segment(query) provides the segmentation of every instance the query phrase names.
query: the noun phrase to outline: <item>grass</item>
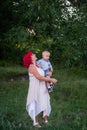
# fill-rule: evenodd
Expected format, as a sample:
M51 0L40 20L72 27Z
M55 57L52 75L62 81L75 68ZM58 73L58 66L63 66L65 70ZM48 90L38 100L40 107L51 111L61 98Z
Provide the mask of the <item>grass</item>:
M15 65L14 67L12 66L8 67L10 66L6 67L0 67L0 78L9 77L16 76L27 73L27 70L24 68L20 66Z
M81 74L82 70L79 74L78 72L68 69L59 69L55 68L54 73L54 77L56 77L57 78L59 82L55 85L54 92L50 94L51 98L51 102L52 110L51 114L49 118L49 125L45 126L43 124L41 130L87 130L87 80L85 76L86 75ZM6 82L8 81L2 80L0 83L0 130L32 130L36 129L32 126L32 122L26 111L25 104L26 106L26 99L28 88L28 80L24 79L25 80L17 80ZM27 71L23 68L19 66L14 66L16 67L4 67L6 68L0 67L1 77L2 79L5 75L7 77L16 76L20 74L27 74ZM41 121L41 115L40 117L40 123Z

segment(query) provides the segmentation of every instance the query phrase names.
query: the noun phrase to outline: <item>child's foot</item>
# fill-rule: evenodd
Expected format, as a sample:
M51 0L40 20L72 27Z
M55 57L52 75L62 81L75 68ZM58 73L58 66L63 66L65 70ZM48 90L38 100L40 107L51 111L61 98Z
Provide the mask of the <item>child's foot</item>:
M50 86L53 90L54 84L53 83L50 83Z
M51 92L53 91L54 84L52 83L51 82L49 88L48 86L48 91Z
M53 88L49 87L48 90L49 93L53 91Z

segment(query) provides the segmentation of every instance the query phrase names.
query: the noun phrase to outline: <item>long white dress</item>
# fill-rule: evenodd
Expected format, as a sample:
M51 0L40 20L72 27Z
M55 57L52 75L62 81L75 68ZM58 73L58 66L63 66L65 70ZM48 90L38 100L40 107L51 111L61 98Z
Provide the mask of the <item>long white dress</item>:
M45 115L49 116L51 111L50 101L50 97L48 91L46 87L45 81L41 81L36 78L33 74L29 73L29 86L27 98L26 108L29 115L33 121L34 125L35 123L35 116L42 112L43 110L43 118ZM42 69L35 66L37 70L40 75L44 76L44 71Z

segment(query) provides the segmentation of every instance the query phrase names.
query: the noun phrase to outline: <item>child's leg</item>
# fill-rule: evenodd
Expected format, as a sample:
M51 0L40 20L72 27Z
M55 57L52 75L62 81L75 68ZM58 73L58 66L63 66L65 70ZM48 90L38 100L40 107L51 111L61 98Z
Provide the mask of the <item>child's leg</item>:
M46 82L46 88L48 89L50 85L50 83L48 82ZM48 74L46 77L50 78L49 77Z
M53 91L53 83L47 82L46 83L46 87L50 93L51 92ZM45 77L49 77L51 76L47 76Z
M50 87L50 83L48 82L46 82L46 86L48 90Z

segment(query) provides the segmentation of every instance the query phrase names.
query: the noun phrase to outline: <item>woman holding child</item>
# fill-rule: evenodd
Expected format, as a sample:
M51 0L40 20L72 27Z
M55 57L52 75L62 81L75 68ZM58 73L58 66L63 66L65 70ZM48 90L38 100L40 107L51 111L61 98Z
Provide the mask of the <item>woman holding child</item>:
M23 62L25 67L28 69L29 79L29 86L27 98L26 108L29 115L33 121L33 124L34 126L39 128L40 127L41 127L39 123L38 116L39 114L43 112L43 118L42 116L44 123L48 123L48 119L46 118L50 115L51 109L50 102L50 98L49 93L47 89L45 81L46 82L51 82L55 84L57 81L55 78L45 77L44 74L43 68L42 70L39 66L38 68L36 64L37 57L36 59L36 55L31 52L29 52L25 54L23 58Z

